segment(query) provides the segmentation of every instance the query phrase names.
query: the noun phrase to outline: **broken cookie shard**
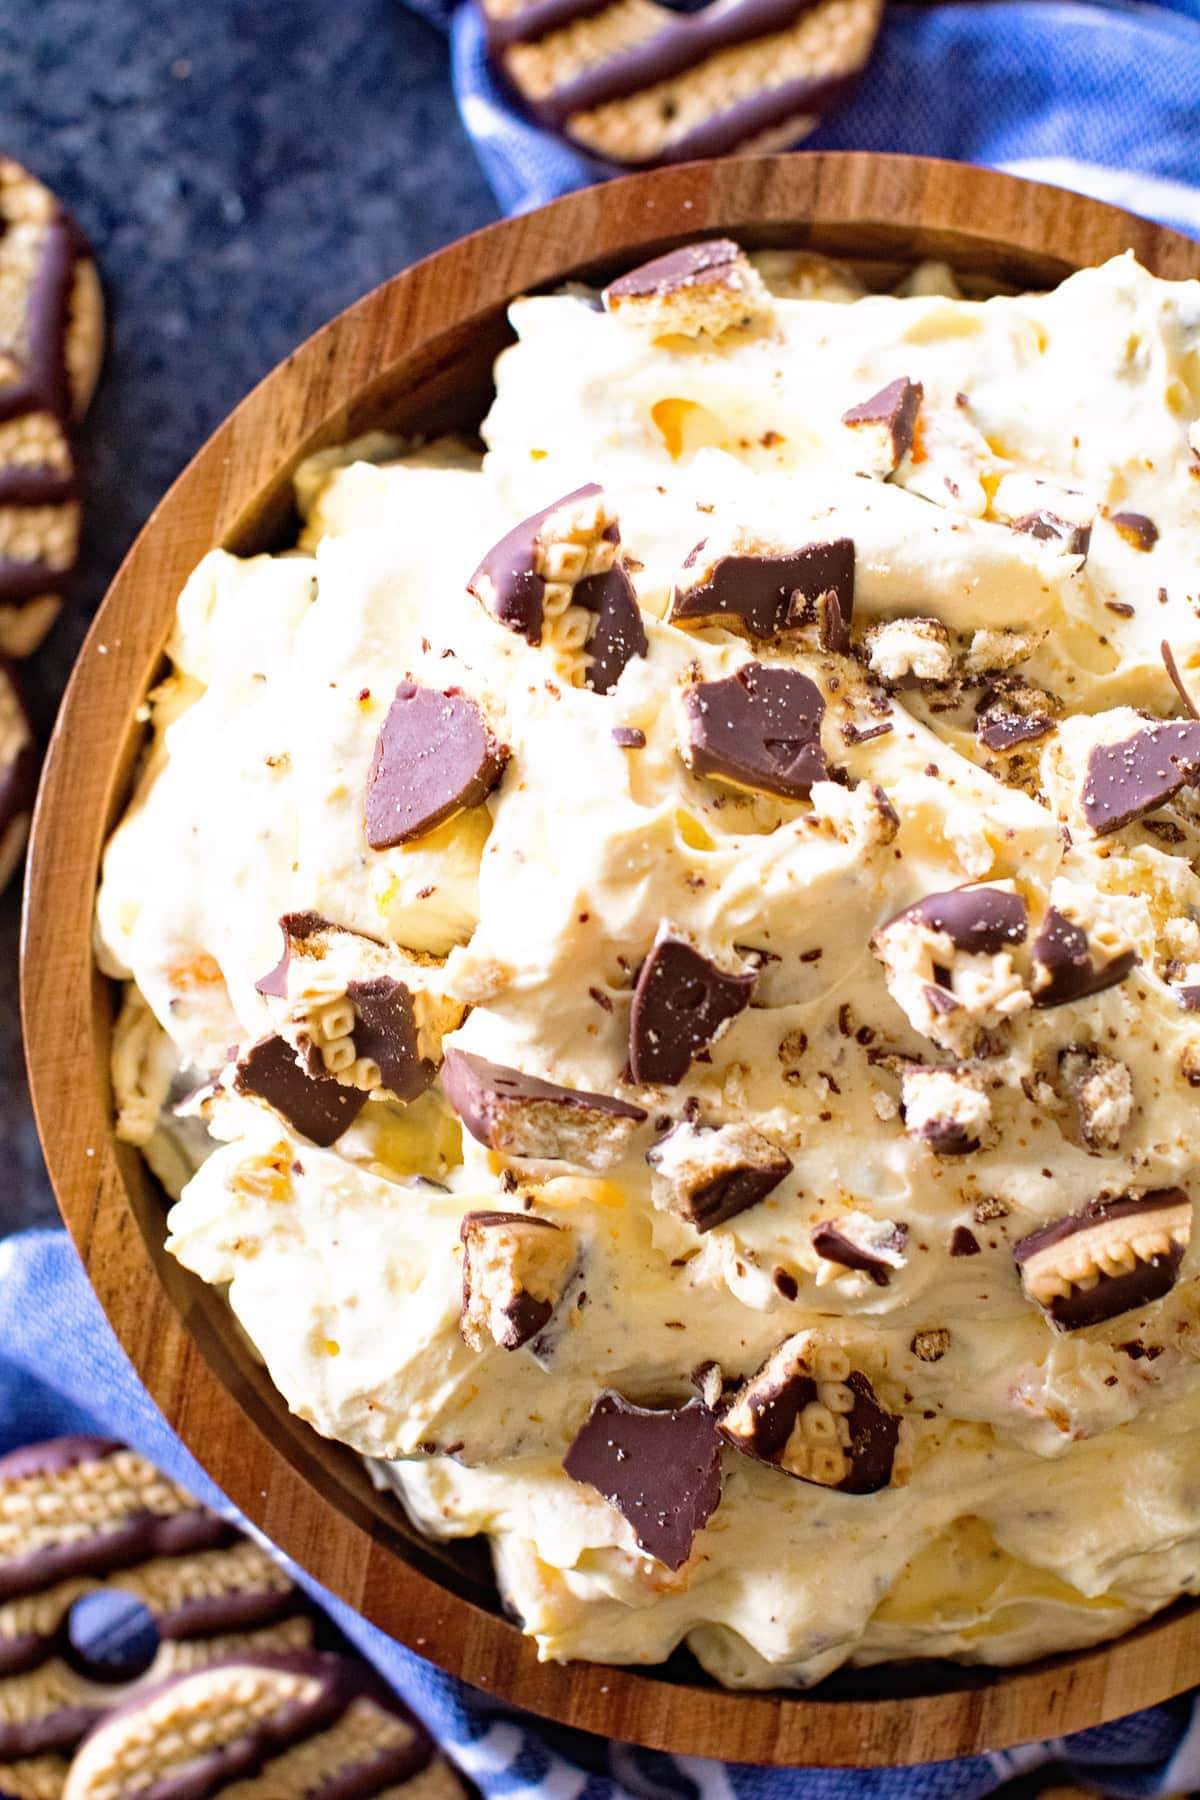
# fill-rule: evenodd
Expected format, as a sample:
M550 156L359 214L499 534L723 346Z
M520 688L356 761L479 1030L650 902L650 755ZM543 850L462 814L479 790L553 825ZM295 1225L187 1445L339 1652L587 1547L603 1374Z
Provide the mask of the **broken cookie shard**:
M770 1194L791 1171L792 1161L762 1134L747 1125L703 1126L684 1120L674 1126L646 1154L653 1173L654 1201L689 1222L703 1234L754 1206Z
M694 1055L708 1046L728 1023L748 1005L757 977L755 971L727 972L703 955L686 935L664 923L641 968L635 987L630 1023L629 1066L634 1082L675 1085L684 1078Z
M510 752L494 736L477 704L458 688L437 691L407 680L400 683L377 739L366 789L366 834L371 849L382 850L417 838L466 808L479 804L500 780Z
M563 1461L563 1467L572 1480L592 1485L626 1519L640 1548L670 1569L680 1569L691 1555L694 1538L716 1509L721 1498L720 1435L714 1415L700 1400L662 1409L642 1408L610 1389L598 1396Z
M826 704L816 683L798 671L749 662L727 679L695 684L684 691L682 704L686 727L685 760L695 773L714 777L739 787L794 799L807 799L813 783L827 778L828 766L819 735Z
M1193 1205L1185 1190L1170 1187L1112 1199L1096 1199L1078 1211L1019 1240L1012 1252L1027 1295L1043 1308L1061 1329L1072 1330L1094 1325L1161 1299L1174 1285L1190 1238Z
M773 305L769 290L737 244L725 238L684 246L629 272L603 290L604 309L656 333L717 336L727 329L759 322L770 315Z
M488 1148L512 1157L566 1162L602 1173L622 1157L632 1135L647 1117L645 1109L613 1097L565 1088L455 1048L447 1050L442 1070L442 1091L471 1134Z
M459 1233L463 1247L463 1295L460 1328L464 1341L474 1350L484 1350L491 1344L510 1351L522 1347L544 1329L562 1298L574 1267L575 1254L571 1233L551 1221L528 1214L478 1210L463 1217Z
M802 1332L784 1342L737 1392L721 1419L720 1429L729 1442L745 1454L797 1479L850 1494L870 1494L888 1486L894 1475L901 1420L880 1404L868 1376L852 1367L849 1356L839 1344L814 1332Z
M891 1271L903 1266L908 1230L906 1224L888 1220L874 1220L865 1215L849 1215L836 1225L828 1221L820 1222L811 1232L812 1247L820 1258L854 1272L866 1273L877 1286L889 1285Z
M314 911L299 911L282 914L278 922L283 938L283 948L278 963L254 984L256 991L265 997L286 999L288 995L288 973L292 962L293 946L322 931L336 929L330 921Z
M1194 782L1200 769L1200 720L1179 720L1153 723L1122 742L1097 745L1089 753L1082 795L1082 809L1087 823L1099 836L1121 828L1166 803L1185 785Z
M1141 960L1131 947L1121 948L1110 954L1092 944L1083 928L1070 920L1055 907L1050 907L1031 947L1033 970L1032 992L1035 1006L1044 1008L1071 1003L1098 993L1123 981Z
M234 1069L233 1091L263 1099L301 1134L322 1148L332 1145L353 1122L366 1101L366 1095L327 1076L313 1077L298 1064L295 1051L281 1035L273 1034L258 1040L241 1055Z
M892 474L911 450L923 396L922 384L900 376L866 400L852 407L842 415L842 422L865 440L868 453L869 472L885 476Z
M672 594L669 621L683 626L722 625L763 641L815 622L822 624L822 603L827 601L824 632L830 649L847 649L854 596L855 551L852 539L842 538L828 542L814 543L782 555L731 554L719 557L705 567L705 545L699 546L684 566L703 571L695 583L678 582Z

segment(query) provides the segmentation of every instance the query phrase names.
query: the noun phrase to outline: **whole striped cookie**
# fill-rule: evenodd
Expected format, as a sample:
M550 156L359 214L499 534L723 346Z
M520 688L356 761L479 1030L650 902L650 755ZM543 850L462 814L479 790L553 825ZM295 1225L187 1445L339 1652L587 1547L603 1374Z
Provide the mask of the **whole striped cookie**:
M493 64L533 118L609 164L644 167L730 152L781 148L803 139L848 92L869 57L880 22L884 0L716 0L696 11L677 12L655 0L479 0Z
M284 1656L236 1658L164 1683L115 1710L85 1741L75 1759L65 1789L65 1800L318 1800L461 1800L465 1789L418 1722L363 1662L331 1654L310 1653Z
M233 1655L305 1650L313 1641L314 1619L303 1596L267 1552L205 1508L136 1453L109 1440L80 1436L49 1441L0 1458L0 1793L7 1800L59 1800L71 1755L84 1733L114 1707L168 1678ZM124 1594L145 1607L158 1638L150 1666L130 1681L89 1661L72 1638L72 1613L81 1601L101 1590Z
M95 264L84 238L52 192L14 160L0 156L0 653L21 657L36 648L57 615L64 583L75 565L81 515L70 431L87 409L99 375L104 343L104 307Z

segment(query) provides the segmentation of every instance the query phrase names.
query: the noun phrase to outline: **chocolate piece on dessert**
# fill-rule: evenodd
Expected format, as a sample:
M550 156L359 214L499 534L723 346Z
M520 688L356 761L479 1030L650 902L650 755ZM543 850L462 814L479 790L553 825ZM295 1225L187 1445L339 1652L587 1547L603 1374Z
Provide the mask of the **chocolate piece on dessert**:
M1178 696L1186 714L1193 720L1200 719L1200 712L1185 684L1172 648L1168 640L1163 640L1160 645L1160 652L1166 672Z
M619 726L612 729L611 736L620 748L637 749L644 748L646 744L646 736L644 731L639 728Z
M646 1159L652 1168L655 1203L689 1221L701 1235L761 1202L792 1170L792 1161L765 1136L748 1125L703 1126L686 1119L674 1125L649 1151Z
M1135 549L1144 553L1151 551L1157 542L1160 534L1155 522L1146 515L1133 511L1120 511L1109 514L1109 520L1123 538Z
M764 322L774 310L771 293L737 244L725 238L688 245L644 264L614 281L602 293L605 309L658 335L668 333L690 336L717 335L728 329Z
M1121 983L1141 960L1124 939L1091 938L1083 928L1066 917L1057 907L1050 907L1032 944L1030 953L1033 967L1032 989L1034 1005L1043 1008L1076 1002Z
M968 955L995 954L1023 943L1027 933L1027 908L1021 895L985 884L966 886L926 896L887 921L888 926L907 920L925 926L931 931L948 937L955 949Z
M406 679L400 683L379 734L366 784L366 833L371 849L383 850L418 838L462 810L479 804L499 782L510 751L497 741L477 704L459 689L433 690Z
M1096 745L1089 754L1081 799L1085 820L1099 836L1121 828L1168 802L1183 786L1194 783L1200 770L1200 720L1157 721L1118 743Z
M258 1040L242 1053L234 1069L233 1091L263 1099L293 1127L319 1147L328 1148L348 1129L366 1102L366 1093L342 1084L330 1076L312 1077L299 1063L294 1048L281 1036L273 1033Z
M1001 753L1006 753L1043 738L1055 729L1055 719L1047 712L1024 712L1008 709L1001 698L990 703L977 715L976 738L983 747Z
M905 1067L901 1077L901 1108L907 1135L926 1144L936 1156L955 1157L976 1153L992 1136L991 1107L982 1072L968 1065L934 1067L912 1064Z
M850 1355L836 1340L816 1331L804 1331L784 1341L737 1392L720 1419L720 1431L738 1450L795 1478L850 1494L867 1495L888 1486L894 1475L902 1421L880 1404L868 1375L852 1367Z
M406 1103L420 1097L432 1084L436 1074L435 1063L421 1055L419 1033L413 993L403 983L385 975L348 982L346 992L355 1014L351 1038L356 1058L378 1068L381 1086Z
M672 592L669 621L682 626L722 625L762 641L816 623L831 650L847 650L854 595L855 548L852 539L840 538L829 542L813 543L786 554L773 555L735 552L708 557L703 543L685 560L684 576Z
M532 644L559 650L573 683L607 694L629 661L647 651L645 627L628 572L619 556L620 528L601 488L595 483L579 488L516 526L489 551L468 582L469 590L498 622Z
M823 1259L854 1272L867 1274L876 1286L888 1286L892 1271L903 1265L908 1233L907 1224L888 1219L876 1220L862 1213L852 1213L840 1218L837 1223L822 1221L812 1229L810 1236L813 1249Z
M869 471L886 477L895 471L912 448L919 413L923 398L923 385L901 376L867 399L853 406L842 415L842 423L862 438L868 455Z
M748 1005L757 976L756 971L727 971L706 957L686 934L664 922L637 976L630 1022L629 1063L632 1079L639 1083L673 1085L683 1080L694 1056L713 1042L724 1027Z
M473 1211L464 1216L459 1232L463 1248L463 1297L460 1328L464 1341L477 1352L493 1345L510 1351L519 1348L542 1332L562 1298L575 1265L576 1255L571 1233L557 1224L530 1214L499 1211Z
M288 995L288 974L291 963L293 945L321 932L336 928L331 922L315 911L298 911L283 914L278 921L283 938L283 949L278 963L254 984L256 991L265 997L286 999Z
M472 1136L489 1148L512 1157L566 1162L601 1173L619 1161L636 1129L648 1118L643 1108L610 1096L566 1088L452 1047L446 1051L441 1077L444 1094Z
M1161 1299L1174 1285L1191 1236L1192 1200L1182 1188L1165 1188L1109 1199L1100 1197L1077 1211L1020 1239L1012 1251L1026 1293L1065 1331L1098 1324Z
M699 1400L660 1409L642 1408L610 1389L597 1398L562 1462L570 1479L593 1486L626 1518L641 1549L669 1568L678 1570L688 1561L696 1535L717 1508L721 1495L721 1439L713 1412Z
M981 1248L975 1234L966 1226L960 1225L955 1227L949 1239L948 1254L953 1258L973 1257L981 1253Z
M738 787L794 799L808 799L812 784L828 776L828 763L821 745L820 727L826 704L816 683L798 671L749 662L727 679L697 683L684 690L681 702L687 731L682 756L695 773L715 777Z

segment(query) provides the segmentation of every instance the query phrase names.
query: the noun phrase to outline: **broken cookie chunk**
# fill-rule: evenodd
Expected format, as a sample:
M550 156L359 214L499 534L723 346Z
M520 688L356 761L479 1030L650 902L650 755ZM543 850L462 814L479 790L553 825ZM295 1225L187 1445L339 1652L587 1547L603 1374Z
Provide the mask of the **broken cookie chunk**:
M257 1041L241 1054L232 1077L233 1092L263 1099L297 1131L320 1147L328 1148L349 1128L366 1102L366 1094L326 1076L314 1077L301 1067L293 1047L281 1036L274 1033Z
M1134 1110L1134 1094L1131 1072L1126 1064L1091 1049L1075 1046L1064 1051L1059 1058L1058 1076L1061 1088L1074 1106L1078 1138L1086 1148L1097 1152L1117 1150Z
M813 782L825 779L829 769L819 733L826 703L814 681L798 671L749 662L727 679L697 683L684 690L681 703L685 726L683 758L695 773L713 777L738 787L794 799L808 799Z
M464 1007L437 991L440 966L432 957L423 962L310 912L284 914L279 921L285 947L279 963L254 985L266 1000L278 1030L292 1046L303 1068L313 1077L329 1076L348 1087L409 1103L431 1087L441 1060L442 1037L461 1023Z
M1097 507L1085 494L1030 475L1015 473L1004 476L998 484L992 502L991 511L997 518L1008 523L1011 529L1059 546L1064 553L1082 557L1087 556Z
M910 1064L902 1073L902 1112L907 1135L926 1144L935 1155L946 1157L965 1156L978 1151L991 1136L991 1104L982 1073L970 1067L927 1067Z
M1181 1188L1167 1188L1111 1199L1099 1198L1072 1214L1025 1237L1014 1246L1013 1254L1026 1294L1041 1306L1061 1330L1074 1330L1100 1323L1159 1300L1173 1287L1191 1236L1192 1202Z
M947 628L936 619L924 617L905 617L879 623L869 628L865 641L870 669L889 689L922 682L947 682L955 674L955 661Z
M1033 1004L1041 1008L1073 1003L1099 993L1122 982L1141 961L1118 925L1097 919L1091 932L1052 904L1031 947Z
M857 440L861 472L884 479L893 474L912 448L923 395L923 385L900 376L871 397L852 407L842 415L842 423L853 430Z
M772 1192L791 1171L792 1161L760 1132L742 1123L711 1127L684 1120L674 1126L646 1154L653 1172L652 1191L655 1204L687 1220L702 1234L754 1206Z
M398 687L376 742L366 787L366 836L371 849L382 850L413 840L465 809L479 804L499 782L510 752L497 741L477 704L459 689L433 690L406 679Z
M995 1027L1031 1005L1030 996L1014 964L1012 951L1024 942L1027 932L1027 905L1009 882L966 886L926 896L875 929L870 948L883 965L889 992L917 1031L956 1055L971 1056L978 1033Z
M631 658L647 654L647 636L632 584L619 554L620 536L616 515L597 484L587 484L522 522L495 545L472 575L467 587L498 622L533 644L557 653L568 683L608 693Z
M837 1341L816 1331L804 1331L786 1340L737 1392L721 1419L721 1432L738 1450L795 1478L851 1494L870 1494L890 1485L895 1468L902 1421L879 1403L870 1379L852 1366L848 1353Z
M728 329L766 323L774 313L771 292L737 244L726 238L686 246L649 262L614 281L602 292L605 310L655 335L717 336Z
M839 1215L837 1222L823 1221L812 1229L811 1240L814 1251L830 1268L818 1268L817 1282L820 1287L843 1270L866 1274L876 1286L888 1286L892 1272L904 1267L908 1228L906 1224L889 1219L877 1219L858 1210Z
M571 1480L593 1486L626 1519L640 1548L670 1569L679 1570L691 1555L694 1539L717 1508L721 1497L721 1439L713 1412L698 1399L681 1406L656 1409L642 1408L610 1389L597 1398L562 1462Z
M489 1148L511 1157L565 1162L599 1173L607 1171L625 1154L632 1136L647 1117L644 1109L610 1096L565 1088L454 1048L447 1051L442 1071L442 1091L471 1134Z
M780 553L742 532L734 531L707 539L689 555L671 596L669 622L686 627L723 626L760 642L814 625L822 647L842 654L849 649L849 630L854 598L855 551L853 541L845 537Z
M577 1261L571 1233L559 1225L531 1214L476 1210L464 1216L459 1232L463 1248L463 1297L460 1332L469 1347L479 1352L493 1345L510 1351L520 1348L544 1329L562 1298Z
M724 969L703 954L689 935L664 922L638 974L632 1005L628 1061L633 1081L640 1083L674 1085L683 1080L694 1056L712 1043L733 1018L747 1006L757 978L755 969Z

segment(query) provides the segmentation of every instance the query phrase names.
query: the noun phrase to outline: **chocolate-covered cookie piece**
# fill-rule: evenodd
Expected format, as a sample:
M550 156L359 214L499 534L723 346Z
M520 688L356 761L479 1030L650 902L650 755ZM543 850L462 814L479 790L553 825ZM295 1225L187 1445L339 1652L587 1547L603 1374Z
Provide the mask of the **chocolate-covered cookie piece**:
M1035 1006L1043 1008L1072 1003L1100 992L1123 981L1141 961L1136 952L1124 942L1091 941L1086 931L1056 907L1050 906L1030 950L1033 973L1031 987Z
M566 1088L453 1047L446 1052L442 1073L442 1091L471 1134L487 1147L512 1157L566 1162L600 1173L608 1169L624 1155L631 1137L648 1116L643 1108L607 1095Z
M822 1259L851 1271L867 1274L876 1286L888 1286L892 1273L903 1266L908 1233L907 1224L889 1219L876 1219L864 1213L852 1212L832 1221L821 1221L810 1233L813 1249Z
M764 1135L746 1124L707 1126L686 1119L677 1123L647 1152L647 1161L654 1172L652 1185L655 1203L683 1218L703 1234L754 1206L769 1195L791 1171L792 1161Z
M520 523L490 550L468 582L469 590L499 623L534 645L556 650L573 685L584 685L601 694L611 691L630 659L647 654L647 637L635 592L619 553L620 535L617 519L598 484L585 485Z
M0 657L0 891L6 886L19 864L28 834L37 786L38 756L31 722L16 674L12 667Z
M712 553L704 543L690 554L672 594L669 617L673 624L690 627L720 625L762 642L816 623L825 647L840 652L847 650L854 597L855 550L852 539L840 538L828 542L812 543L783 554Z
M955 949L969 955L995 954L1023 943L1027 933L1027 908L1021 895L993 886L984 884L967 886L928 895L896 915L888 923L907 920L926 926L930 931L947 936Z
M379 734L368 776L365 803L367 841L373 850L383 850L418 838L463 810L481 803L501 779L510 751L496 739L478 705L459 689L433 690L406 679L400 683Z
M893 1481L902 1421L880 1404L868 1375L852 1366L850 1355L835 1339L815 1331L804 1331L786 1340L736 1393L721 1419L720 1429L729 1442L744 1453L797 1479L859 1496L876 1492Z
M1070 1331L1101 1323L1162 1298L1174 1285L1190 1239L1193 1203L1184 1189L1168 1188L1091 1201L1083 1208L1020 1239L1012 1252L1026 1293L1044 1309L1059 1328Z
M520 1348L544 1329L562 1298L574 1268L576 1255L571 1233L562 1226L531 1214L476 1210L464 1216L459 1232L463 1248L463 1299L460 1328L464 1341L476 1351L494 1345L509 1350Z
M0 1763L9 1773L0 1777L3 1792L38 1793L38 1768L68 1754L95 1720L133 1694L180 1669L215 1660L235 1649L303 1649L313 1638L313 1617L303 1597L269 1554L202 1507L138 1454L111 1440L77 1435L28 1446L0 1459ZM105 1660L76 1607L85 1597L109 1589L146 1608L158 1639L149 1666Z
M390 1800L412 1788L424 1800L460 1800L463 1785L437 1754L425 1729L366 1663L331 1653L304 1652L277 1656L236 1656L154 1686L118 1709L88 1737L73 1762L63 1800L111 1800L115 1794L137 1794L140 1800L217 1800L227 1792L245 1800L270 1800L302 1795L308 1800Z
M937 1068L910 1063L903 1071L901 1109L907 1135L927 1145L936 1156L955 1157L974 1154L991 1138L991 1105L982 1071L967 1065Z
M1121 828L1168 802L1183 786L1194 783L1200 770L1200 721L1193 719L1155 722L1120 742L1096 745L1089 753L1081 798L1083 814L1089 826L1100 836Z
M653 335L718 336L726 330L764 322L773 312L772 295L738 245L727 238L690 244L646 263L614 281L603 292L604 309L649 331Z
M1084 493L1041 478L1021 473L1009 473L998 482L991 509L999 518L1007 520L1011 529L1061 549L1066 554L1083 557L1088 554L1097 504Z
M256 991L265 997L284 999L288 997L290 972L294 947L320 934L338 929L335 924L314 910L287 912L277 920L283 939L283 948L278 963L254 984Z
M293 1127L319 1147L329 1147L349 1128L366 1102L366 1093L344 1085L328 1075L315 1077L300 1066L295 1049L279 1034L269 1034L245 1049L236 1063L232 1083L235 1092L263 1099Z
M704 955L689 935L664 922L640 970L634 990L629 1039L629 1067L634 1082L673 1085L683 1080L694 1056L711 1044L729 1022L748 1005L757 977L757 970L726 970Z
M690 685L683 693L681 703L685 724L684 759L695 773L717 778L738 787L794 799L808 799L813 782L825 779L829 771L819 732L826 705L818 686L800 671L749 662L729 678Z
M923 385L901 375L867 399L853 406L842 415L842 423L852 429L860 444L866 472L886 478L894 472L912 448L923 395Z
M717 1508L721 1497L720 1438L714 1414L698 1399L681 1406L653 1409L640 1407L612 1390L598 1396L562 1463L571 1480L592 1485L629 1523L639 1547L672 1570L681 1568L690 1556L695 1537Z

